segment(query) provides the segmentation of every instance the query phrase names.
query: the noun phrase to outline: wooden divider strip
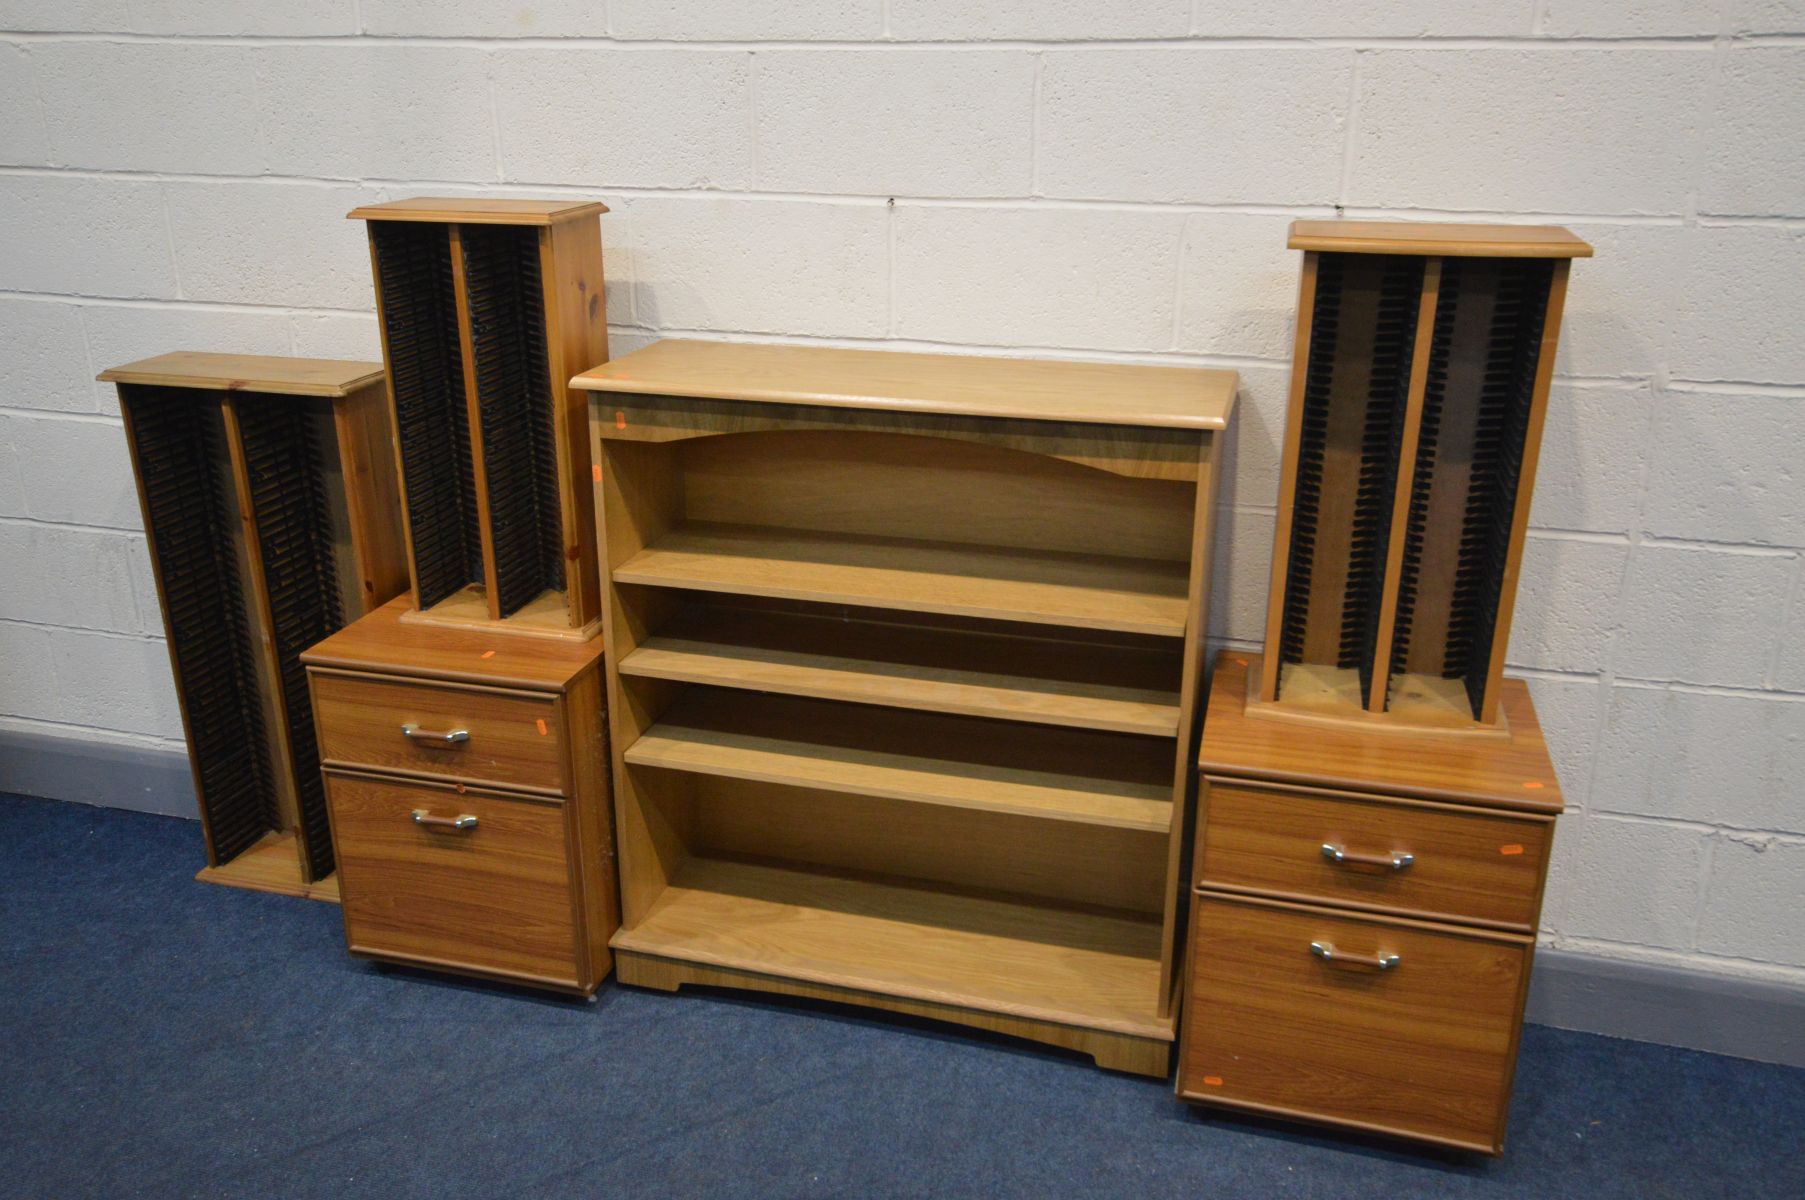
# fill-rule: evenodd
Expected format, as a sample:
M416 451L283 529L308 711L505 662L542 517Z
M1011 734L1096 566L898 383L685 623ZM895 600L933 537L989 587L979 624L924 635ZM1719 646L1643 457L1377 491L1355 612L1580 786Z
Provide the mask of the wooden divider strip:
M1441 258L1430 258L1425 264L1402 428L1377 627L1366 709L1376 713L1385 710L1409 513L1442 267Z

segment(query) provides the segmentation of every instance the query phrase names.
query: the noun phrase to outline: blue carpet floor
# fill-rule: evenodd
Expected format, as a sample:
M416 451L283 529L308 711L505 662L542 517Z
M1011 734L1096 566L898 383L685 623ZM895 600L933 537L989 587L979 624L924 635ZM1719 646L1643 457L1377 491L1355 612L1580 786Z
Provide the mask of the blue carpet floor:
M1805 1123L1805 1071L1536 1027L1525 1030L1508 1151L1501 1161L1443 1155L1201 1113L1176 1102L1168 1084L1103 1072L1061 1052L831 1008L690 991L673 996L606 985L593 1005L368 965L346 957L336 907L192 883L203 850L193 822L0 795L0 1195L68 1200L78 1197L878 1197L1457 1197L1524 1196L1618 1198L1805 1195L1797 1156Z

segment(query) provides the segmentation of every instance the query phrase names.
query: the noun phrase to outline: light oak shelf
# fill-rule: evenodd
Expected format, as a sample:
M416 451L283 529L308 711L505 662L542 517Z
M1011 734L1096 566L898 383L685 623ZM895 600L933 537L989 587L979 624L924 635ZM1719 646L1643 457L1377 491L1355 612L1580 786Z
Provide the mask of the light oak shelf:
M779 866L696 857L688 860L638 925L615 936L615 949L757 972L778 972L796 979L1149 1038L1170 1039L1173 1021L1157 1014L1161 929L1156 920L1066 910Z
M818 531L692 522L669 532L613 570L614 582L854 605L1176 637L1186 632L1188 564L1179 562L1087 555Z
M1170 742L1122 735L1011 728L1005 738L991 723L929 714L887 713L829 702L757 696L699 688L690 690L624 753L629 764L748 780L1167 834L1172 825Z
M1180 725L1180 663L1176 652L1110 644L1075 643L975 631L928 629L900 624L773 612L754 613L710 605L669 624L619 663L624 675L937 712L1174 738Z

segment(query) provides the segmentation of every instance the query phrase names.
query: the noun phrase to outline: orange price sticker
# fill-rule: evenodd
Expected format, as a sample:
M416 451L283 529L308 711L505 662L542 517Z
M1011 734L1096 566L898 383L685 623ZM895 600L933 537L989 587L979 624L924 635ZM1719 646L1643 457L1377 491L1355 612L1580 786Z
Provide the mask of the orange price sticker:
M602 482L602 469L600 464L592 464L592 476L593 482L598 483Z
M615 414L615 421L617 430L623 430L627 428L627 423L624 411L618 409Z
M548 732L546 721L542 718L536 720L537 730L540 736L546 736Z
M1205 1075L1202 1081L1205 1085L1215 1087L1220 1086L1224 1083L1222 1077L1214 1075Z
M1512 856L1523 855L1525 847L1521 844L1515 843L1500 845L1499 853L1504 856Z
M1541 790L1545 785L1540 781L1533 780L1524 782L1522 786L1526 789L1533 790Z
M482 652L481 659L487 660L495 655L496 651L492 649Z

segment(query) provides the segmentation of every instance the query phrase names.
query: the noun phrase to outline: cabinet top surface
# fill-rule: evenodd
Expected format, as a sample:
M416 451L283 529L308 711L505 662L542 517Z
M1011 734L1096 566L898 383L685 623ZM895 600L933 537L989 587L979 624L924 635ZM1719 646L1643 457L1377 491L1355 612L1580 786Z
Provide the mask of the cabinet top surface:
M478 224L501 224L543 226L610 211L606 205L595 201L419 197L360 207L347 214L349 219Z
M300 658L306 665L490 686L559 691L603 657L602 637L578 641L405 622L399 618L411 608L410 594L405 593L303 652Z
M383 379L382 363L352 361L241 355L193 351L178 351L111 368L98 375L99 381L169 387L335 397L344 396Z
M575 376L571 386L588 391L918 412L933 414L1211 430L1225 429L1233 409L1238 378L1234 371L1185 368L670 339L661 341Z
M1386 221L1300 220L1291 224L1288 244L1291 249L1329 252L1409 254L1444 256L1568 258L1592 256L1593 248L1564 228L1555 226Z
M1485 804L1554 814L1562 810L1561 791L1525 683L1508 677L1501 682L1501 701L1510 733L1509 739L1446 733L1425 734L1326 727L1246 715L1245 704L1249 679L1257 674L1259 656L1225 650L1217 656L1198 762L1204 774Z

